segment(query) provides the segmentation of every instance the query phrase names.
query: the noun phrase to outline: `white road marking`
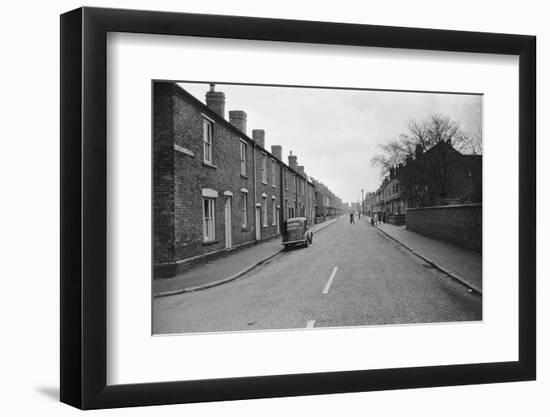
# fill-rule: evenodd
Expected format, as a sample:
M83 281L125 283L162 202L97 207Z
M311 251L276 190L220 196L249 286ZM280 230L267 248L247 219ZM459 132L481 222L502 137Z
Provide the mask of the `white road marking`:
M329 279L324 288L322 293L325 294L327 294L333 281L333 280L338 269L337 265L336 267L334 267Z
M309 320L306 325L306 328L314 328L315 320Z

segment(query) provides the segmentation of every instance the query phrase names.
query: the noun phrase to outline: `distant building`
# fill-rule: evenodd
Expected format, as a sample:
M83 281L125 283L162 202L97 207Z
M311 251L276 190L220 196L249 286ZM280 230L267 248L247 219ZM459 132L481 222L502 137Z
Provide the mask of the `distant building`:
M310 177L310 180L314 186L315 204L315 218L317 223L324 221L329 218L333 218L342 215L342 200L338 197L324 184L314 178Z
M376 204L376 193L374 192L367 192L365 195L364 200L365 214L368 216L372 216L374 212L374 208Z
M372 193L367 193L365 200L366 211L371 215L386 213L392 222L403 223L406 208L412 208L443 205L477 203L482 201L482 155L464 155L457 151L449 142L441 141L425 152L418 145L414 157L408 157L405 163L390 169L388 175L384 178L378 190Z
M418 147L415 153L415 159L409 158L404 166L400 167L395 174L400 180L401 199L406 201L408 207L418 207L455 204L477 203L482 201L482 155L464 155L457 151L449 141L441 141L425 152Z

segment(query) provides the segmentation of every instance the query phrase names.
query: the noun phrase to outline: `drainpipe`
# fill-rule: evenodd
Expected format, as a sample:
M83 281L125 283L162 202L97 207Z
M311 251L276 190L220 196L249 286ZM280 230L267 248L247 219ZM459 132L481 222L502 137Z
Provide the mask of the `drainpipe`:
M254 189L253 187L254 203L253 205L254 209L254 236L256 241L257 241L256 236L257 236L256 223L256 214L257 206L256 208L257 200L257 194L256 173L256 143L253 143L253 179Z
M283 180L283 172L285 169L284 165L281 160L281 164L278 163L279 167L279 195L280 193L279 204L280 208L279 209L279 231L282 236L283 230L284 208L284 194L283 185L284 187Z
M304 187L306 206L306 217L308 220L309 225L311 226L310 207L309 195L308 182L306 177L305 184L305 189Z

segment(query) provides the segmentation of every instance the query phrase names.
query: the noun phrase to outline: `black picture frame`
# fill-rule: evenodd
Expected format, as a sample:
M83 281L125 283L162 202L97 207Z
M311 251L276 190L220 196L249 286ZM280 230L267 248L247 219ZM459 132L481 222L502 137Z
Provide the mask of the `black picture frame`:
M291 396L533 380L536 376L536 102L536 38L531 36L273 19L96 8L84 7L61 15L61 295L60 317L61 321L61 401L79 408L89 409ZM107 284L107 182L106 41L108 32L121 32L329 44L515 55L519 56L519 231L519 361L387 369L246 377L108 386L106 382L107 368Z

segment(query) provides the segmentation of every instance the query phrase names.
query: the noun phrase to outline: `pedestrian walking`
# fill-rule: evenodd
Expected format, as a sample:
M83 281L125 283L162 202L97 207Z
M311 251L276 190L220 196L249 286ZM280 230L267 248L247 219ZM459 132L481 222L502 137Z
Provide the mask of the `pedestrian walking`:
M379 220L377 212L374 216L374 224L377 225L379 224Z
M352 213L350 213L350 224L355 223L354 216L354 214Z
M374 217L371 216L370 218L371 226L374 226Z

